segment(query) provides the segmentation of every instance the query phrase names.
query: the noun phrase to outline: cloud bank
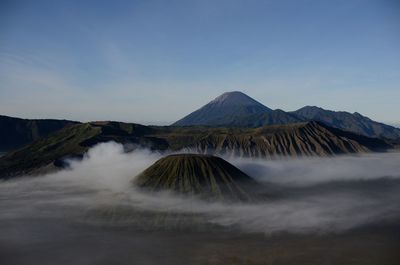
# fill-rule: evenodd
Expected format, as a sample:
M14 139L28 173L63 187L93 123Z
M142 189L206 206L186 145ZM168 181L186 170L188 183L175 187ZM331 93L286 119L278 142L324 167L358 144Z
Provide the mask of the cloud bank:
M111 142L97 145L90 150L82 161L71 161L71 168L54 174L33 178L24 178L0 183L0 217L4 219L49 218L67 218L73 221L114 225L129 225L149 229L174 227L213 226L269 234L277 232L306 233L316 233L338 232L367 225L399 220L400 214L400 177L398 171L400 160L400 153L372 154L363 156L266 161L243 159L232 159L231 162L265 184L266 191L273 189L277 196L264 202L252 203L226 203L220 202L210 203L191 197L178 196L170 193L145 193L135 188L131 182L134 177L162 156L146 149L125 153L122 145Z

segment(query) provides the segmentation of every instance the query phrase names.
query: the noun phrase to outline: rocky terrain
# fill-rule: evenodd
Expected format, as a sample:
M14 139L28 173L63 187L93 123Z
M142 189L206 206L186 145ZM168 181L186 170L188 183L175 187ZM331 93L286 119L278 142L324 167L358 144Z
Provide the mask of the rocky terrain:
M377 139L368 138L336 130L315 122L309 122L290 125L276 125L263 127L251 130L251 134L245 132L241 133L223 134L210 134L189 146L201 153L210 153L224 155L267 158L273 158L279 156L290 156L294 157L307 156L324 156L338 154L343 154L376 151L383 151L390 146Z

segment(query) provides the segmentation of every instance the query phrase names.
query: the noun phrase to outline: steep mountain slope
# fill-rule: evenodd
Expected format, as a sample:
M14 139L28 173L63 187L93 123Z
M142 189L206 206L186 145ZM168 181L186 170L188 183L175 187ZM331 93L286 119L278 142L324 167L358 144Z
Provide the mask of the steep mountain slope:
M389 145L380 140L361 136L327 127L315 122L310 122L285 125L279 125L267 126L252 130L251 133L210 134L194 143L189 147L200 153L209 153L221 155L227 155L251 157L270 158L281 156L324 156L338 154L343 154L374 151L383 151L389 147Z
M216 155L226 155L268 158L280 156L321 156L362 152L384 151L392 147L384 141L334 129L316 122L301 123L285 125L267 126L259 128L215 128L193 127L160 127L114 122L96 122L75 125L67 127L20 149L9 153L0 158L0 178L6 178L23 174L34 174L43 168L50 169L66 165L62 160L67 157L80 157L92 146L101 142L114 141L125 144L129 150L138 146L149 148L153 150L167 151L190 150L197 153Z
M282 110L278 109L277 110L273 110L269 112L252 114L251 115L243 116L238 117L230 123L225 125L229 127L248 127L255 128L268 125L277 125L297 123L306 121L306 120L293 114L287 113Z
M270 112L272 110L253 99L241 92L235 91L225 93L216 98L204 106L188 115L180 120L171 125L176 126L191 126L195 125L216 126L222 126L234 122L237 117L247 116L253 114Z
M207 198L230 199L248 200L252 197L251 192L247 191L250 187L256 184L250 177L237 168L221 158L209 155L187 154L176 154L167 156L157 161L134 179L134 183L138 186L152 191L167 190L185 194L195 194L207 196Z
M378 137L382 138L393 139L400 138L400 129L381 123L372 120L358 113L352 113L341 111L332 111L317 107L313 106L306 106L292 113L300 118L308 120L313 120L321 122L329 126L343 130L348 131L367 136L372 137Z
M27 119L23 119L5 116L0 116L0 152L3 152L15 149L39 139L40 138L45 137L52 133L70 125L77 124L77 122L65 120L41 119L43 120L35 119L31 120Z

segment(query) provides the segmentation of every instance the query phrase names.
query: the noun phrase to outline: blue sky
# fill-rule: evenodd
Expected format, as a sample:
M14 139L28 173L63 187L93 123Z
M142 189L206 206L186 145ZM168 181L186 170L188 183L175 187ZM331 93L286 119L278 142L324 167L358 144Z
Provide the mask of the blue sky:
M291 0L238 1L234 0L164 1L147 0L139 1L40 1L0 0L0 114L30 118L63 118L86 121L91 120L116 120L134 122L164 124L177 120L225 91L240 90L271 108L294 110L306 105L317 105L327 109L359 112L376 120L387 122L400 122L400 3L396 0Z

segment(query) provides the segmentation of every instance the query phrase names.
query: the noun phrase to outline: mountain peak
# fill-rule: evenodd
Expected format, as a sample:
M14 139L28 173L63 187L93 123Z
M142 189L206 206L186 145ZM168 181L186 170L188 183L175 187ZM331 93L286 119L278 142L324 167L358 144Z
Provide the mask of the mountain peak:
M268 108L259 102L240 91L233 91L231 92L226 92L222 94L210 102L209 104L214 104L231 105L235 105L250 106L254 105L255 106L259 106L263 108Z
M307 105L299 109L298 110L298 111L303 110L308 110L321 111L326 110L322 108L317 106L309 105Z
M271 112L272 110L240 91L234 91L230 92L225 92L199 109L186 116L172 125L179 126L205 125L210 126L225 126L231 124L235 119L249 115Z
M212 101L210 102L222 102L234 100L252 100L251 98L242 92L240 91L232 91L230 92L226 92L217 97Z

